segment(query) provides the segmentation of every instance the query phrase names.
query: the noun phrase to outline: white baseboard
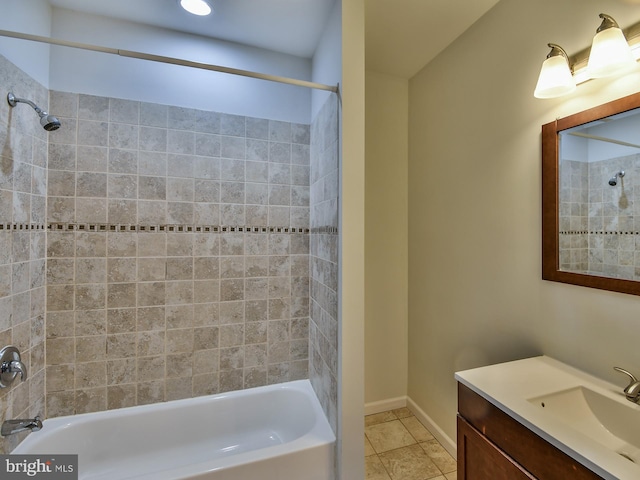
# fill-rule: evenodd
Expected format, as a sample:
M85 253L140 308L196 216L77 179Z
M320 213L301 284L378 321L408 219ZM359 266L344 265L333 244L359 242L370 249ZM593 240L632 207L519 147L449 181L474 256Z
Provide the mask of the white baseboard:
M374 402L366 403L365 406L365 415L370 415L383 412L390 410L406 407L407 405L407 396L398 397Z
M453 457L455 460L457 457L457 447L456 442L447 435L444 432L415 402L411 398L407 397L407 406L420 421L433 435L438 441Z

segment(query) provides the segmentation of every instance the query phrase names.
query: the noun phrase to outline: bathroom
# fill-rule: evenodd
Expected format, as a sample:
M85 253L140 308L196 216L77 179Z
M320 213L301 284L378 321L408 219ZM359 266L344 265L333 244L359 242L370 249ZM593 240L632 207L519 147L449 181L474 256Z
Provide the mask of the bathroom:
M404 71L375 65L368 48L365 73L365 2L356 0L342 4L342 79L342 139L343 163L341 316L350 320L341 324L339 412L343 478L363 478L362 421L364 402L377 408L407 404L417 406L441 432L443 444L455 442L456 389L453 374L458 370L545 353L612 382L622 383L611 367L616 364L639 370L635 339L638 305L636 297L541 280L540 171L540 126L548 121L636 92L639 74L582 84L572 96L556 100L533 99L536 77L550 41L559 42L569 53L584 49L597 24L597 14L604 10L626 25L639 20L638 5L632 1L583 1L573 0L529 2L501 0L433 59ZM413 56L414 41L407 39L389 54L400 59ZM36 329L35 356L44 367L44 331ZM41 63L31 75L48 76L48 67ZM392 13L408 20L418 16L409 11ZM375 30L374 19L367 18L367 29ZM36 231L34 248L43 250ZM46 100L45 92L39 92L34 101ZM24 403L28 392L19 392ZM16 28L3 22L2 29Z

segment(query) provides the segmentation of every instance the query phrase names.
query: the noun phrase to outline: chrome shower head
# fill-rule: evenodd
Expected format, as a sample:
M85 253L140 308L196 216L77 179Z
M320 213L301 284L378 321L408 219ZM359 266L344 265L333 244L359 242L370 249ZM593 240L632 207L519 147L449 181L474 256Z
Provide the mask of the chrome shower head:
M36 112L40 118L40 123L43 128L47 131L54 131L61 127L61 123L57 117L51 115L44 111L34 103L29 100L18 98L10 91L7 95L7 101L11 107L15 107L17 103L25 103L31 106Z
M625 172L622 170L621 170L615 174L608 182L610 186L616 186L618 177L621 178L625 176Z

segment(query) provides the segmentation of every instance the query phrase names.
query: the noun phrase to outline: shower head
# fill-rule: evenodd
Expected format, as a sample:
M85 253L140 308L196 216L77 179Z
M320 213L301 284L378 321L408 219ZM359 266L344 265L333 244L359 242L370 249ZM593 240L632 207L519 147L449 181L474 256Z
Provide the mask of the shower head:
M608 182L610 186L616 186L618 177L622 178L623 177L625 176L625 172L622 170L621 170L615 174Z
M46 131L52 131L56 130L61 127L61 123L56 116L51 115L44 111L34 103L29 100L24 99L15 97L13 93L9 92L7 96L7 101L11 107L15 107L17 103L25 103L31 106L36 112L40 118L40 123Z

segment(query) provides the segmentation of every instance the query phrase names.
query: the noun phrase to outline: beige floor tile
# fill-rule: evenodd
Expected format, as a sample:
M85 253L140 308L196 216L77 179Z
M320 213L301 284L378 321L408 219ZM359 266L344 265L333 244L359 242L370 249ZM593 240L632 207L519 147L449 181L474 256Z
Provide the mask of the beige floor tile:
M457 471L449 473L448 472L445 476L447 480L457 480Z
M376 452L380 453L418 443L417 442L402 423L398 420L392 421L365 427L365 434Z
M390 480L390 478L380 459L376 455L365 458L365 474L366 472L365 480Z
M393 413L400 419L408 417L413 416L413 414L408 408L404 407L403 408L392 410Z
M364 438L365 457L372 455L375 455L376 453L373 447L365 435Z
M418 442L425 442L434 438L433 436L422 424L414 415L410 417L403 418L399 420L404 424L407 429L414 437Z
M365 416L365 426L369 426L395 420L399 418L391 411Z
M436 466L419 445L412 445L407 447L397 449L379 455L380 460L389 473L392 480L424 480L436 478L442 475Z
M437 440L434 439L420 444L430 458L443 473L449 473L457 470L457 466L456 460L441 446Z

